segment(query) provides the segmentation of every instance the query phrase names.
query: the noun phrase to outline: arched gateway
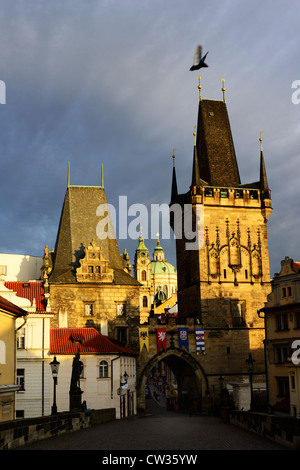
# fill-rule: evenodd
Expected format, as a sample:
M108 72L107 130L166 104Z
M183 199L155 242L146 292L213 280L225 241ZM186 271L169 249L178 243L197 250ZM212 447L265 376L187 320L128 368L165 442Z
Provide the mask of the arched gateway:
M153 318L152 325L148 328L149 336L149 340L148 347L142 348L138 362L137 381L137 408L140 413L146 410L145 389L149 375L152 370L158 363L163 362L170 368L175 377L177 385L177 402L180 410L184 410L201 411L206 397L209 393L208 386L208 381L205 373L197 356L196 349L190 352L183 346L181 347L177 338L177 334L174 335L174 326L176 330L179 328L171 323L167 325L154 325L153 322L158 323ZM158 326L164 326L168 339L165 349L163 347L158 351L156 331ZM189 326L189 337L194 336L195 332L193 327Z

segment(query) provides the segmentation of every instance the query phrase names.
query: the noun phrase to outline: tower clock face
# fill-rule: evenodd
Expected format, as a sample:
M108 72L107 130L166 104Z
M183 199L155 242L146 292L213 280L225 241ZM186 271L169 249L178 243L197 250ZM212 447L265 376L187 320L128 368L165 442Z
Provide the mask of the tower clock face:
M141 256L144 257L145 255L144 251L143 253L142 251Z

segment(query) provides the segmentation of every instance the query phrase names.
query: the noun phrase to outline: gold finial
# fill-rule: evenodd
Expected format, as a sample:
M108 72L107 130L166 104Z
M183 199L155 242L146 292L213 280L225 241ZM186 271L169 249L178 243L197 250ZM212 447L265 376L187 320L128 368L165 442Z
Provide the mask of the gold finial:
M201 76L199 76L197 77L199 82L198 86L199 94L199 100L201 100L201 92L202 86L200 82L201 78Z
M226 89L224 85L225 84L225 80L223 77L221 80L223 84L222 90L223 94L223 100L225 103L225 91Z
M194 146L196 146L196 134L197 136L196 131L197 126L194 126L194 134L193 132L194 138Z
M259 137L260 144L260 148L262 152L262 139L263 141L262 137L262 133L265 131L261 131L260 134L260 139Z
M173 167L175 167L175 153L176 149L173 149L173 153L172 157L173 161Z

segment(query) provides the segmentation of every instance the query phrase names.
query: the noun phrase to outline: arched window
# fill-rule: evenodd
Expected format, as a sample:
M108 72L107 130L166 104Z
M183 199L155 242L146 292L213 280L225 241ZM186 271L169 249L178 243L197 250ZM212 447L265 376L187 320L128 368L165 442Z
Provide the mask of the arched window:
M143 307L148 307L148 301L147 296L143 296Z
M0 364L6 364L6 349L4 341L0 340Z
M99 367L99 377L102 378L107 378L108 376L108 365L107 361L104 360L100 362Z
M142 281L146 281L146 272L144 269L141 273L141 279Z

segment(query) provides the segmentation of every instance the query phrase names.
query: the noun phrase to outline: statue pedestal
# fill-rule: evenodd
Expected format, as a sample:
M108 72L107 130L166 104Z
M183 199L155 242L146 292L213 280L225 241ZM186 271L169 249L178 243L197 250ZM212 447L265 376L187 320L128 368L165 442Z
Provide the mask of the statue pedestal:
M82 411L82 407L81 398L83 392L81 391L79 392L70 392L69 395L70 412L77 412Z
M250 410L251 395L250 384L247 378L243 378L242 382L230 383L233 387L233 399L237 410L242 410L246 411Z

